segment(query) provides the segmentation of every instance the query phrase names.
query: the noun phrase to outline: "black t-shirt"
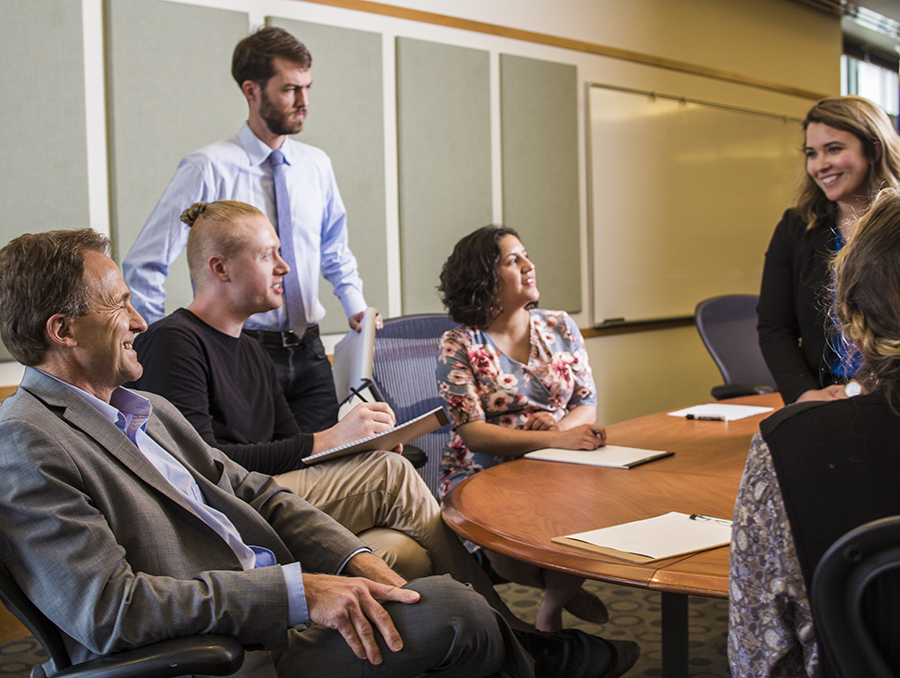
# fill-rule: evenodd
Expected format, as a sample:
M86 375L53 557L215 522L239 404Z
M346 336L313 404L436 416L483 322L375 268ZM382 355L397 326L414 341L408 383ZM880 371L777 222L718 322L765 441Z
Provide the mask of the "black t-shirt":
M143 376L128 386L162 395L179 409L207 443L218 448L247 469L269 474L283 473L301 467L301 460L312 452L313 435L301 433L284 397L271 359L257 341L245 335L235 338L213 328L186 309L181 309L153 324L135 339L134 345L143 368Z

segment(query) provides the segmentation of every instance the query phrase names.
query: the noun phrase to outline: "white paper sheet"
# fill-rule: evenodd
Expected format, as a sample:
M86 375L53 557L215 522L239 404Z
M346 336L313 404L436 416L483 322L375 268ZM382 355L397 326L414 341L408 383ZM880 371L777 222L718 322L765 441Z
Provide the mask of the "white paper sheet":
M691 407L668 413L669 416L687 418L704 419L718 419L724 421L734 421L755 415L773 411L772 407L766 407L716 403L711 403Z
M654 559L661 559L685 553L704 550L729 544L731 537L731 525L709 520L695 520L685 513L671 512L657 517L566 536L568 538L627 553L634 553Z
M627 469L657 459L672 455L672 452L608 445L591 451L570 450L550 448L527 453L524 458L551 461Z

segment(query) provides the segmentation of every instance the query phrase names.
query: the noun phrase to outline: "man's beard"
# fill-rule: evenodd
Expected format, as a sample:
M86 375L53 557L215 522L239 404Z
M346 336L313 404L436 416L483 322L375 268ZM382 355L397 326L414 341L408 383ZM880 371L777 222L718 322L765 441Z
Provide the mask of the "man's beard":
M266 124L271 133L278 135L291 135L296 134L302 131L304 121L302 118L294 122L290 122L290 117L298 111L294 110L287 113L282 113L276 110L267 96L263 94L259 113L262 119ZM306 107L300 109L305 113Z

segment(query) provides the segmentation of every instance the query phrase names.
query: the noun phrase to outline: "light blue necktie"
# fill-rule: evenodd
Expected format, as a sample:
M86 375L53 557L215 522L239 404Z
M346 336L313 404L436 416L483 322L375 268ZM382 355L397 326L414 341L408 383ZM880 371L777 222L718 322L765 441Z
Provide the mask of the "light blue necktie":
M306 332L307 322L299 281L297 259L295 255L291 209L284 169L286 161L281 150L275 150L268 156L273 175L277 221L276 230L281 241L281 255L290 267L290 271L283 279L287 317L289 326L300 337Z

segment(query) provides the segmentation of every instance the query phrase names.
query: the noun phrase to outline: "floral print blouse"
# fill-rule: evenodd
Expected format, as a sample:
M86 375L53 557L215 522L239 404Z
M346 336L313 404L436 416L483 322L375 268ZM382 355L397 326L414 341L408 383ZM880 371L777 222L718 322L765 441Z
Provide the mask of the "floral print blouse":
M596 391L583 339L574 321L563 311L532 310L530 318L531 349L527 366L511 358L498 349L486 332L474 327L459 327L444 333L440 345L437 372L439 390L450 419L452 429L450 439L444 450L442 464L441 493L446 494L462 479L510 458L469 451L455 430L468 422L480 420L508 428L521 429L533 412L548 411L559 421L575 406L596 404Z
M814 634L810 606L781 492L769 449L761 434L757 433L752 442L735 505L730 556L730 588L728 653L733 678L787 678L820 676L818 649Z

